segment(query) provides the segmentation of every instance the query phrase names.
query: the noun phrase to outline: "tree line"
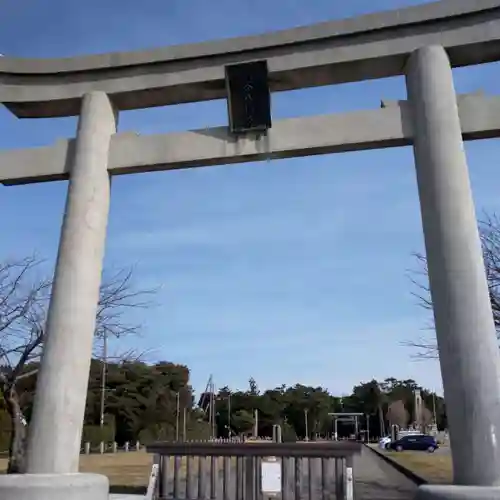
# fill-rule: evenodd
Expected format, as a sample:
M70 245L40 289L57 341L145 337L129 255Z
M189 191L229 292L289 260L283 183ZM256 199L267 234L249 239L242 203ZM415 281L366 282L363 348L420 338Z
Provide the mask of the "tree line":
M139 361L125 361L105 363L106 385L102 385L103 361L94 358L91 367L82 440L96 445L101 441L116 442L120 445L138 440L144 443L182 439L226 438L253 434L257 423L257 432L260 437L273 437L273 425L281 425L283 440L311 439L332 436L333 424L331 413L361 413L359 429L365 431L369 425L370 436L375 437L387 434L391 425L406 427L416 421L414 398L415 390L421 390L424 408L422 425L430 425L436 419L438 428L446 429L446 414L443 398L421 387L413 379L401 380L390 378L380 381L372 380L355 386L350 395L340 396L333 395L325 388L302 385L282 386L261 391L252 377L246 390L233 390L226 385L213 394L203 393L197 399L190 384L188 367L164 361L152 364ZM29 426L36 380L35 375L22 380L21 391L20 406ZM353 435L354 429L351 424L339 421L338 428L339 437ZM8 443L10 419L0 418L1 431L4 436L3 445ZM27 370L37 369L32 364Z
M422 388L413 380L398 380L392 377L381 381L373 380L356 385L350 394L342 396L332 395L326 388L307 386L298 383L291 386L284 385L262 391L258 389L256 381L252 378L246 391L233 391L227 386L220 389L215 396L215 414L216 432L218 437L229 437L233 435L247 435L253 432L257 417L257 434L262 437L272 437L274 425L281 425L284 440L310 439L331 437L334 431L332 413L360 413L359 430L369 430L370 436L379 437L387 434L391 425L406 427L413 424L416 419L414 400L415 390L420 389L425 408L420 425L429 426L434 419L434 408L438 428L443 429L447 426L444 400L436 394ZM354 434L353 423L338 422L338 437L347 437ZM209 397L201 398L207 401Z

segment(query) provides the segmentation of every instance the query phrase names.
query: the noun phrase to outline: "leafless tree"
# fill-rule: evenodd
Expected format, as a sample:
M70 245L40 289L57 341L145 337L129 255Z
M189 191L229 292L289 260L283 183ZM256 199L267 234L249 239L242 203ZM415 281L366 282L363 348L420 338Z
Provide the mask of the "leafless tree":
M33 257L0 263L0 389L5 408L10 418L11 426L8 473L24 473L24 462L27 433L27 423L22 411L20 386L28 379L36 375L38 363L44 340L46 316L51 288L51 280L37 277L37 273L41 270L41 261ZM125 316L127 310L131 308L144 308L151 305L151 296L155 290L137 290L132 283L132 271L122 271L110 276L105 276L101 285L95 333L97 346L99 339L118 338L139 333L139 325L129 324ZM136 359L140 355L132 350L108 356L108 359Z
M0 387L6 411L9 415L11 423L11 431L9 451L9 462L8 473L21 472L26 438L26 422L22 413L18 385L22 379L32 376L35 372L25 371L25 366L38 359L43 338L43 327L50 285L49 281L42 279L36 280L33 274L40 263L34 256L20 260L6 262L0 265L0 355L1 359L0 382Z
M488 282L489 292L497 335L500 339L500 218L494 213L491 217L487 215L479 222L479 228L486 274ZM415 292L413 293L422 307L432 312L432 302L429 288L427 263L426 258L423 254L414 254L418 264L418 269L410 273L410 279L415 287ZM404 345L415 348L415 358L421 359L438 358L438 351L434 334L414 340L406 341ZM428 330L434 333L434 322L431 314Z
M433 422L433 415L431 411L426 407L425 406L422 408L421 421L421 425L425 433L425 431Z
M389 405L387 414L390 424L399 426L400 428L404 428L408 425L409 415L402 400L398 400L393 402Z

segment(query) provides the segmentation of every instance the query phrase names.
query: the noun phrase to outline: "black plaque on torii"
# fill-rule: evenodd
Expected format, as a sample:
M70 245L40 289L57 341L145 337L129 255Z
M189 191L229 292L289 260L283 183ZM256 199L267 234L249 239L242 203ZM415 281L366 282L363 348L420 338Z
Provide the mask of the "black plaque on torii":
M250 62L225 66L225 73L229 121L229 125L231 132L238 134L249 132L264 132L271 127L271 102L268 75L267 60Z

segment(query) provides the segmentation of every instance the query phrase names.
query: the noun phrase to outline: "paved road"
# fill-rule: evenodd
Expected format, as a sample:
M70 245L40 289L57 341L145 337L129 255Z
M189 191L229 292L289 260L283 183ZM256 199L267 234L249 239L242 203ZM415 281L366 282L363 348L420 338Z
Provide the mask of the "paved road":
M363 452L360 456L356 457L353 465L354 479L354 500L410 500L414 497L417 487L413 482L394 469L391 465L379 458L370 450L363 448Z

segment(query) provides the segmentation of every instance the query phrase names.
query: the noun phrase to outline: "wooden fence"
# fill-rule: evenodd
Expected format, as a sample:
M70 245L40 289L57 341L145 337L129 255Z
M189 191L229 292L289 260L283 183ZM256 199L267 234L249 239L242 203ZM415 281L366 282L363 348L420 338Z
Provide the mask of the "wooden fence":
M160 443L147 446L147 452L156 454L149 494L153 499L196 500L258 500L278 497L282 500L353 500L353 456L361 452L361 443L345 441L338 442L280 443L268 442L222 443L211 442L207 443Z

